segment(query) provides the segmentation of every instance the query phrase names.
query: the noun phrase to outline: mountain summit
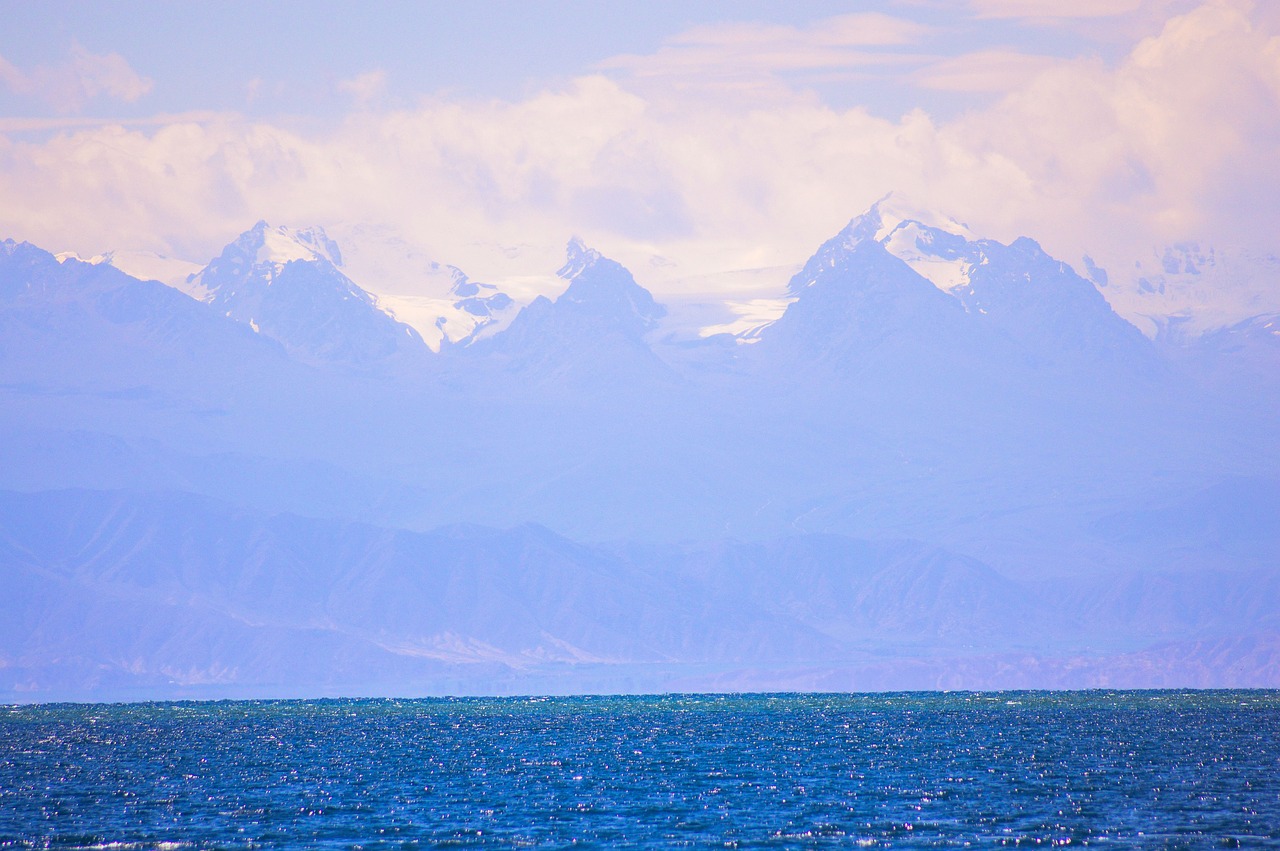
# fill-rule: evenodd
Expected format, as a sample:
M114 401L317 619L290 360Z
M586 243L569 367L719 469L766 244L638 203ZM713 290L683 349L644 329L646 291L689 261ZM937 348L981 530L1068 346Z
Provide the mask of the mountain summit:
M793 296L814 283L821 268L835 266L843 256L863 245L877 244L906 264L919 275L944 291L967 281L967 260L959 255L958 249L975 238L967 225L926 210L918 209L899 196L889 194L878 200L865 212L855 217L835 236L823 244L789 285L788 292Z
M260 221L226 246L221 253L191 279L193 292L205 294L202 299L213 304L237 298L239 289L244 288L251 291L256 283L269 286L293 262L309 263L318 270L336 272L343 262L338 245L329 239L322 228L293 229L282 226L273 228L266 221ZM355 285L351 284L351 296L359 298Z
M563 309L610 323L629 336L639 336L653 329L666 314L665 308L654 300L650 292L637 284L629 271L619 263L604 257L597 250L587 247L580 238L575 237L567 245L567 262L556 274L569 281L569 286L555 303Z
M644 338L667 313L649 291L637 284L625 266L605 257L576 237L568 243L566 264L556 273L569 282L565 291L553 301L541 295L521 310L506 330L471 347L481 354L497 357L521 374L541 381L566 379L571 385L581 381L606 383L614 386L643 377L669 376L669 369L653 352Z
M1022 236L1008 245L976 236L969 227L952 218L914 209L892 194L881 199L820 247L789 285L788 293L799 300L787 311L797 316L777 322L779 334L802 314L812 314L808 324L821 323L820 317L834 310L843 316L830 331L851 339L895 337L913 329L933 339L911 344L913 349L936 347L944 336L951 336L950 347L960 343L959 327L968 326L962 337L979 331L988 341L1013 340L1030 364L1065 364L1106 361L1143 365L1151 355L1140 332L1113 311L1094 285L1045 252L1037 242ZM959 304L967 318L943 307L938 299L921 289L925 284ZM837 277L836 291L819 294ZM832 298L848 305L837 310ZM825 303L815 309L817 298Z
M189 291L228 316L281 343L291 355L308 361L366 363L383 359L399 352L426 348L419 334L378 307L376 299L339 271L342 259L338 246L318 227L299 229L272 227L262 220L225 247L222 253L191 279Z

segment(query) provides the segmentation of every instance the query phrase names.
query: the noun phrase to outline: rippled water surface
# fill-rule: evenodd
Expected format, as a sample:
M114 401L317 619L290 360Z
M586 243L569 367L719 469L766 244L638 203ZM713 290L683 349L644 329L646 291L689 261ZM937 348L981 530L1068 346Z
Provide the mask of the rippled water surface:
M1280 847L1280 691L937 694L846 696L710 696L245 702L0 707L0 847L387 848L547 846L754 847L938 847L1087 844L1114 847Z

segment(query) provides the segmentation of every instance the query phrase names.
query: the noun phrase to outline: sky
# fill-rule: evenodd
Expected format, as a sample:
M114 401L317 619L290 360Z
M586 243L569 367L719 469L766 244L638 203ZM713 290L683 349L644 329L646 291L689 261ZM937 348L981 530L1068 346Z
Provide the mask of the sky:
M1006 241L1027 234L1070 263L1086 252L1114 269L1160 245L1187 240L1280 253L1280 4L1189 0L884 0L880 2L370 3L357 13L342 3L3 2L0 38L0 236L88 255L114 249L143 249L203 263L256 221L377 236L485 279L553 271L574 234L631 267L639 281L660 292L708 272L799 264L845 223L889 191L965 223L978 234Z

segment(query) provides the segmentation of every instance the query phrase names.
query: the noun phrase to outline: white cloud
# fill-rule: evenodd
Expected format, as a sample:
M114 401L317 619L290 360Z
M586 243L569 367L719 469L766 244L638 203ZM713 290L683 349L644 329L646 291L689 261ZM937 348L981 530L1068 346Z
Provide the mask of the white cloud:
M911 78L917 85L932 89L961 92L992 92L1005 93L1026 84L1028 80L1062 61L1053 57L1022 53L1010 50L988 50L937 60L912 73Z
M230 114L204 110L179 113L163 113L143 117L126 119L85 116L68 116L44 118L0 117L0 133L28 133L57 130L70 130L100 127L128 126L143 127L161 127L177 123L217 121L235 118Z
M1108 260L1187 236L1213 241L1247 240L1280 252L1280 42L1241 5L1213 2L1167 23L1114 68L1095 58L1019 65L1020 57L955 59L951 86L969 63L968 87L1007 85L1011 67L1020 78L996 104L943 123L918 110L891 121L858 109L834 110L809 93L774 87L767 98L721 97L594 76L516 101L428 99L409 109L364 111L323 134L224 117L147 127L88 127L36 142L0 138L0 233L82 253L132 246L202 261L259 217L283 224L366 222L387 225L429 254L479 277L554 270L564 241L575 232L632 266L642 282L662 288L659 276L796 263L878 196L896 189L968 222L978 232L1006 240L1029 233L1066 260L1085 250ZM649 264L655 254L675 262L665 271Z
M913 21L877 13L855 13L824 19L806 28L745 22L698 26L670 38L655 54L618 56L599 64L602 71L623 71L638 78L680 78L704 85L728 79L757 78L782 74L824 72L829 78L834 72L859 73L870 66L902 63L903 56L882 49L918 43L930 29Z
M10 91L24 93L29 86L28 78L22 71L0 55L0 80Z
M1088 18L1117 16L1132 13L1142 7L1147 0L969 0L969 7L981 17L988 18Z
M1169 21L1159 34L1141 42L1114 71L1095 60L1067 63L1034 77L990 111L963 119L946 132L966 148L996 151L1016 163L1026 177L1026 197L1009 209L1028 228L1070 235L1078 244L1103 243L1117 257L1126 241L1166 241L1191 236L1274 245L1280 209L1280 39L1253 26L1244 4L1211 3ZM1010 229L1018 223L1007 219L1002 227Z
M352 96L358 106L367 107L385 94L387 79L386 71L376 69L358 75L352 78L340 81L337 86L338 90Z
M914 21L878 13L852 13L823 19L805 27L751 23L733 23L698 26L685 31L668 40L668 44L696 47L722 46L735 51L757 49L778 52L791 48L822 47L857 47L913 44L930 31L927 27Z
M0 80L14 93L43 100L59 112L70 113L78 111L95 98L104 97L127 102L135 102L153 89L153 81L136 73L118 53L94 54L73 43L69 59L56 65L41 65L24 72L0 56Z

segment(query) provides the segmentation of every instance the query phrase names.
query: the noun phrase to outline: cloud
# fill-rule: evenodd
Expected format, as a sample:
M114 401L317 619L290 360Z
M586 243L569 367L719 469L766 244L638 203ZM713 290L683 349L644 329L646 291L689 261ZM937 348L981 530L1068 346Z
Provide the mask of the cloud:
M734 49L766 48L771 51L783 47L855 47L901 45L914 43L929 32L929 28L914 21L878 13L854 13L827 18L803 28L790 26L753 23L734 23L699 26L685 31L668 40L670 45L703 46L726 46Z
M1113 65L1094 57L1046 62L1016 54L977 54L937 63L921 75L927 85L1004 90L998 101L943 122L918 109L891 121L859 108L834 109L810 93L776 85L767 99L706 97L704 93L596 74L516 100L427 98L410 108L361 110L336 128L299 130L229 116L132 126L71 128L38 142L0 138L0 234L89 253L123 247L146 248L202 261L259 218L292 225L362 222L387 226L440 261L457 264L475 277L543 273L558 266L560 246L574 232L636 269L643 282L661 289L661 277L797 262L885 191L900 190L1002 241L1029 233L1060 257L1132 258L1154 243L1188 238L1280 249L1280 40L1243 5L1214 2L1167 21ZM492 249L498 244L540 246L508 262ZM748 35L716 31L726 43L762 45L760 29ZM649 267L655 254L675 262L662 270ZM780 56L797 32L784 29ZM777 58L760 67L785 67Z
M1252 25L1247 5L1214 2L1168 21L1159 33L1140 42L1114 71L1096 59L1065 63L1031 79L990 110L967 117L946 130L964 148L997 152L1016 164L1025 176L1025 197L1010 206L1027 226L1072 233L1078 241L1106 242L1117 255L1124 241L1149 243L1193 236L1270 246L1274 251L1274 224L1280 216L1280 38Z
M969 7L981 18L1089 18L1108 17L1129 14L1141 8L1147 0L1074 0L1065 3L1060 0L969 0Z
M142 127L157 127L186 122L205 122L230 118L230 114L204 110L196 110L180 113L162 113L154 115L127 119L80 116L68 116L49 118L12 118L0 117L0 133L36 133L55 130L71 130L98 127L127 126Z
M358 106L367 107L382 96L386 91L387 76L385 70L376 69L358 75L352 78L340 81L337 85L338 90L351 95Z
M916 44L931 31L928 27L912 21L877 13L854 13L826 19L804 28L756 23L733 23L698 26L670 38L655 54L618 56L599 64L600 71L622 71L637 77L679 77L701 80L772 75L799 72L856 72L869 66L902 62L902 57L883 49Z
M1003 93L1013 90L1062 61L1053 57L1022 53L1010 50L990 50L960 55L936 61L923 67L912 74L911 79L917 85L931 89L960 92L996 92Z
M0 80L15 94L37 98L62 113L75 113L96 98L103 97L134 103L153 89L153 81L136 73L118 53L94 54L73 43L69 59L57 65L41 65L27 71L21 70L0 56Z

